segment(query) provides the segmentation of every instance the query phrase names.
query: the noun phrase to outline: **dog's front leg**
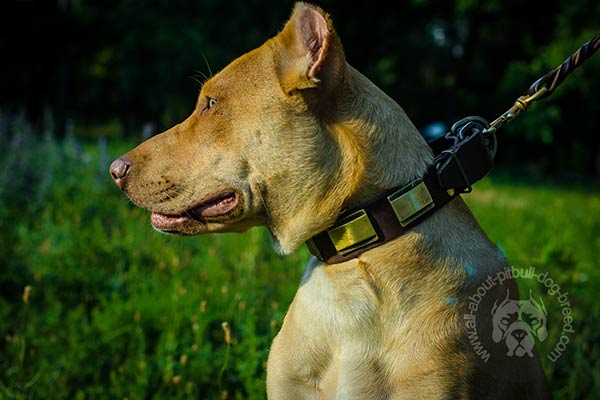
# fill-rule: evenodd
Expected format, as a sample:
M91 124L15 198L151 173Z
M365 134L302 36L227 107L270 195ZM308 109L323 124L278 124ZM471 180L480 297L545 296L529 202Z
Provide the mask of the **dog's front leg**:
M321 400L322 398L317 388L311 386L298 377L298 373L294 367L290 368L289 361L290 354L298 349L286 349L282 342L286 342L281 337L281 333L274 338L270 351L267 367L267 396L269 400Z
M377 323L375 301L376 296L365 282L364 276L356 262L346 265L326 266L314 258L308 264L297 293L289 308L279 333L273 342L267 367L267 390L270 400L287 399L310 399L314 400L380 398L381 387L373 387L373 382L380 382L377 372L372 368L377 346L372 342L376 336ZM363 392L375 395L362 396Z
M323 320L323 315L328 313L321 309L323 302L314 290L314 286L324 284L321 272L313 273L321 264L316 258L312 258L307 265L300 287L293 300L287 312L280 331L272 343L267 366L267 393L270 400L290 399L315 400L321 400L327 398L323 386L325 381L334 381L331 376L335 371L331 371L331 355L329 330Z

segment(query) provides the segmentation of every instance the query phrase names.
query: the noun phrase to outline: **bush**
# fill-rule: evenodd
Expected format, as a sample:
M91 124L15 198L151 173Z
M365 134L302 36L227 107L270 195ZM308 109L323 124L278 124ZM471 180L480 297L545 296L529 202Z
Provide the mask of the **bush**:
M147 212L132 206L110 180L108 173L108 162L134 144L121 142L82 143L70 136L61 141L35 138L21 126L13 136L0 135L0 239L2 254L0 309L0 397L11 399L40 398L74 399L93 398L191 398L264 399L267 350L299 282L307 252L303 250L285 259L274 254L266 231L257 228L243 235L216 235L193 238L170 237L156 233L149 227ZM566 353L555 363L544 363L557 398L592 398L600 377L597 368L599 334L592 321L600 316L600 308L590 293L597 293L600 280L596 258L600 251L600 202L597 190L519 180L496 173L493 178L481 182L467 199L492 240L499 240L510 258L531 261L547 268L568 292L573 305L576 331ZM231 340L222 326L227 321Z

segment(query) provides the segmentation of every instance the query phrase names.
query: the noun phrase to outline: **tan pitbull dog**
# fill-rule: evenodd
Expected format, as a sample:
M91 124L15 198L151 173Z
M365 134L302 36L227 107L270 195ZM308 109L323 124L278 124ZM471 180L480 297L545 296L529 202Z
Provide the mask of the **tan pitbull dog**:
M158 231L186 235L245 230L258 224L268 227L281 253L291 253L308 239L331 226L342 212L369 202L387 191L423 176L433 154L399 105L346 62L341 44L328 15L316 7L298 2L283 31L256 49L238 58L203 85L195 110L184 122L150 139L113 162L110 173L121 189L138 205L151 211L151 223ZM465 322L467 298L487 276L507 267L504 261L498 261L496 248L487 238L462 200L458 197L408 233L346 262L327 266L313 258L307 268L298 291L271 348L267 370L267 390L269 399L431 399L546 398L548 394L538 356L520 358L517 368L508 357L494 358L490 365L475 353ZM499 287L481 301L481 309L506 295L506 287ZM491 312L486 313L479 336L492 338ZM467 263L477 273L469 274L462 266ZM517 370L519 380L503 373ZM508 282L512 293L517 293L514 282Z

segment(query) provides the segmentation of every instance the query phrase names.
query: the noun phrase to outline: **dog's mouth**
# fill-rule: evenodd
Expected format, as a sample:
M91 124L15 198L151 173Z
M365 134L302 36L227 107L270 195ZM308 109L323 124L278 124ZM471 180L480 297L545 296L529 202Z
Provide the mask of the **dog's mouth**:
M234 215L241 207L241 197L239 193L233 190L225 190L210 195L193 207L179 214L163 214L156 212L152 212L150 220L153 227L162 232L168 233L187 234L186 226L195 222L205 223L214 222L224 222Z

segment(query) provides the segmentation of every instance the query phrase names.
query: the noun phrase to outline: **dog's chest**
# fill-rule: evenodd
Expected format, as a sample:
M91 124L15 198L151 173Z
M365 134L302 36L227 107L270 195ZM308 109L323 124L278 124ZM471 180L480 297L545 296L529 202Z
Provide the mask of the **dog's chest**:
M313 337L321 343L328 343L333 347L340 346L342 338L350 338L354 341L367 340L371 335L371 331L379 325L377 309L377 298L371 287L366 283L363 275L359 269L352 265L343 268L324 265L320 264L307 272L297 292L290 311L298 321L304 321L305 326L309 327ZM312 267L308 265L307 271Z
M381 387L372 387L374 382L381 382L386 366L382 365L380 323L377 308L377 298L358 269L354 267L333 270L328 266L319 266L307 272L290 308L281 331L271 351L281 353L272 355L269 368L280 369L284 375L305 383L307 390L315 390L322 395L334 393L338 396L344 395L351 396L342 398L377 398L360 396L370 396L381 391Z

